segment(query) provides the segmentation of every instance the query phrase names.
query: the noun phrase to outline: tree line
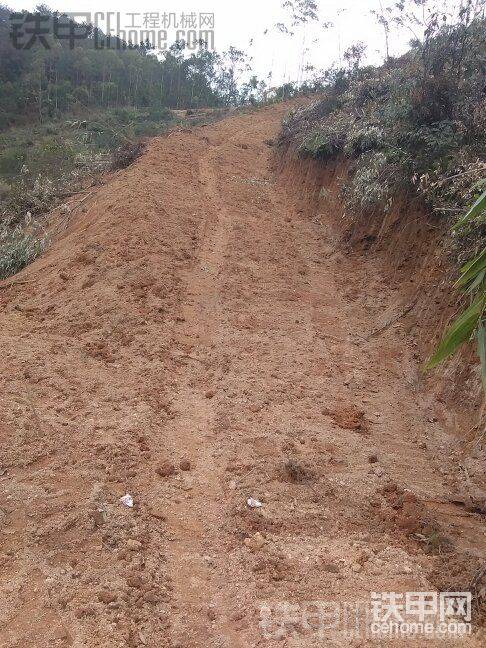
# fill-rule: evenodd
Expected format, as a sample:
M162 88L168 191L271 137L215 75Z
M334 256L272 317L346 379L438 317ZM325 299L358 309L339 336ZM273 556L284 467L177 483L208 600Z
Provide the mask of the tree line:
M51 33L35 40L29 48L15 46L12 37L11 9L0 5L0 129L24 122L56 118L64 113L83 107L102 108L127 106L176 109L183 108L214 107L233 104L249 98L257 92L259 85L255 78L243 85L239 83L240 76L250 68L244 52L232 47L222 54L208 50L202 42L198 49L189 53L184 41L176 42L161 54L156 56L150 43L125 43L115 38L110 48L101 49L95 46L95 31L88 25L87 36L72 43L67 39L57 39ZM39 5L29 19L36 15L55 18L61 15Z

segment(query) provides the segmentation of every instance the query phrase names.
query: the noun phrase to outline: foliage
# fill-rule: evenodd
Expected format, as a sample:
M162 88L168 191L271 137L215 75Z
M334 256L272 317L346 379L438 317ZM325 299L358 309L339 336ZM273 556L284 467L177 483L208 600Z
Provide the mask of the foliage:
M486 246L482 252L462 267L460 271L460 276L456 284L468 297L470 304L454 321L448 329L433 355L426 365L426 369L432 368L454 353L461 345L469 341L475 335L477 339L478 353L481 363L483 382L486 390ZM453 226L456 232L478 220L484 221L486 214L486 190L481 195L465 215Z
M378 213L390 208L389 197L398 195L408 197L445 216L462 212L470 201L485 173L486 127L486 101L484 97L484 32L486 21L473 8L473 0L465 0L464 5L472 10L458 13L456 25L445 22L435 3L423 0L423 11L416 16L410 2L398 3L383 15L388 37L391 24L398 24L416 34L411 48L400 60L388 58L382 67L360 67L361 43L347 51L348 69L330 69L321 79L325 87L321 98L292 113L283 124L281 142L296 147L301 155L328 160L343 156L351 159L350 173L343 191L348 214Z
M48 235L40 228L38 224L34 225L30 219L26 219L23 223L18 223L15 227L11 227L6 223L0 224L0 280L4 279L9 276L16 273L33 261L42 253L48 242Z
M209 50L203 44L195 51L190 51L184 41L177 41L159 57L154 55L150 43L126 43L114 37L110 40L110 48L96 46L96 38L106 37L90 25L88 37L76 40L73 50L68 39L58 41L51 33L44 36L50 45L48 50L37 40L30 49L15 49L10 38L10 9L0 4L0 82L3 90L0 96L0 130L36 120L42 122L88 107L92 109L124 107L145 108L155 112L164 108L183 109L237 104L241 101L240 76L249 69L246 54L233 47L220 54ZM36 11L44 16L56 15L45 7L39 7Z

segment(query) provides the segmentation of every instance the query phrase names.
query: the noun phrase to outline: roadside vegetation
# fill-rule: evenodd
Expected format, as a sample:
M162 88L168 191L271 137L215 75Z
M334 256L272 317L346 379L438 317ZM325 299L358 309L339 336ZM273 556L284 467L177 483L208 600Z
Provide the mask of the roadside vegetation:
M291 113L283 125L280 142L295 149L300 156L322 161L346 160L348 172L342 188L342 197L348 222L384 217L398 202L435 216L435 225L451 232L448 242L452 260L462 269L456 285L464 292L462 312L449 328L427 367L432 368L470 340L476 337L486 386L486 221L484 217L486 178L486 160L485 31L484 2L465 0L458 2L453 16L442 11L440 4L423 0L396 3L376 15L388 39L393 25L408 29L413 36L409 51L397 60L386 56L384 64L378 67L361 67L365 46L360 42L345 52L346 67L327 71L328 86L317 100Z
M425 40L413 39L409 53L398 59L388 59L381 67L359 67L363 51L358 47L347 53L348 68L328 71L329 86L315 102L292 113L284 124L281 139L296 148L301 156L327 161L343 158L350 160L350 174L342 192L348 214L360 219L367 214L388 212L396 200L406 198L419 203L453 221L472 203L485 185L486 99L484 93L485 53L484 38L486 20L472 12L462 14L459 24L443 26L441 15L433 15L424 27Z
M13 274L29 263L45 249L48 240L41 222L42 216L72 193L97 180L101 172L111 168L123 168L139 155L143 147L143 138L162 134L174 126L210 120L232 106L257 104L266 99L265 83L249 75L249 61L245 53L233 47L222 53L211 51L203 46L190 53L183 41L176 42L161 56L155 56L149 43L111 43L112 49L95 48L93 31L88 38L76 40L74 49L70 48L68 40L58 40L47 34L48 49L38 40L28 49L15 49L11 39L10 8L0 5L0 279ZM286 99L295 88L285 86L272 93L272 100ZM41 4L35 11L44 16L56 15L47 7Z
M443 338L435 352L426 365L426 369L431 369L458 350L460 346L475 337L477 341L478 354L480 359L483 385L486 391L486 246L480 253L464 265L460 270L460 275L454 286L464 292L467 305L446 331ZM467 213L454 225L454 231L459 232L465 229L486 223L486 191L484 191Z

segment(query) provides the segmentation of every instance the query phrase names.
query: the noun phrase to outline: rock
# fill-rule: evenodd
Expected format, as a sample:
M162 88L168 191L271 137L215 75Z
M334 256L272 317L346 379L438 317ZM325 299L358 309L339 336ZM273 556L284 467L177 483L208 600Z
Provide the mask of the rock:
M182 471L187 471L191 470L191 464L189 460L190 459L184 458L182 459L181 460L179 466Z
M99 509L94 509L91 514L93 521L94 526L97 527L101 527L105 522L106 515L104 511L105 510Z
M56 628L53 634L53 638L58 640L65 641L69 639L70 637L69 633L65 627L63 626L59 626L61 627Z
M378 462L378 457L376 453L372 453L368 455L368 462L370 463L374 463Z
M141 549L142 547L142 543L138 541L133 539L129 539L126 544L127 548L131 550L132 551L137 551Z
M362 565L369 560L369 556L367 552L365 550L361 550L355 560L355 562L358 564Z
M335 424L344 429L355 430L364 433L368 433L368 424L366 420L364 410L358 408L352 404L347 406L341 406L331 413L332 418Z
M212 399L215 395L215 391L211 389L206 391L205 396L208 399Z
M354 563L351 567L352 571L356 573L358 573L362 571L363 567L360 563Z
M168 477L174 474L176 471L174 464L168 461L164 461L158 465L156 469L157 474L160 476L164 477Z

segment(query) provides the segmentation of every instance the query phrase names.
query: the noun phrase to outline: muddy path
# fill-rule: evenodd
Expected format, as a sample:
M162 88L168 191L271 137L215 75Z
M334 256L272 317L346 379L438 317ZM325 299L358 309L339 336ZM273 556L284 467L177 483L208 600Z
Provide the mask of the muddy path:
M0 538L1 646L22 648L56 646L94 647L247 648L255 646L360 646L387 643L368 636L362 624L351 637L349 618L305 615L314 601L330 603L342 613L347 601L369 606L371 592L434 591L434 573L445 571L442 534L453 542L448 554L451 586L467 586L467 553L483 557L481 517L451 503L455 486L450 467L461 452L453 413L423 390L413 341L397 324L372 337L381 315L397 296L381 279L377 262L336 248L331 225L302 213L300 190L280 174L272 141L289 106L275 106L155 140L135 165L115 175L71 215L69 227L43 258L0 287L0 401L1 469ZM394 641L393 645L424 645L420 638ZM119 498L129 493L135 507L124 507ZM482 645L478 634L464 641L467 646ZM249 508L247 498L256 498L263 506ZM441 640L427 640L427 645L449 645Z

